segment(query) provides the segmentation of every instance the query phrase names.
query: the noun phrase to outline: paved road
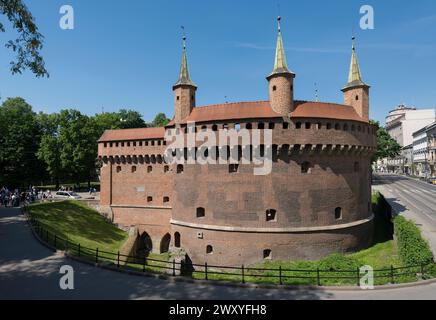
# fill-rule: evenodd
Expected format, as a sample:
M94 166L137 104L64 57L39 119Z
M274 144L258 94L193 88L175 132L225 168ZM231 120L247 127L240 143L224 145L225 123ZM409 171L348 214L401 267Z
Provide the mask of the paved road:
M394 209L400 214L412 220L421 228L423 236L428 240L434 255L436 258L436 185L432 185L418 180L402 176L389 174L374 175L374 184L373 189L378 190L382 193Z
M49 250L35 240L24 218L18 209L0 209L0 299L197 299L346 299L436 299L436 283L427 285L407 288L383 290L334 291L313 288L294 290L243 288L207 285L201 285L193 283L175 282L147 277L135 276L101 269L70 260ZM59 268L65 264L71 265L75 271L75 290L61 290L59 286Z

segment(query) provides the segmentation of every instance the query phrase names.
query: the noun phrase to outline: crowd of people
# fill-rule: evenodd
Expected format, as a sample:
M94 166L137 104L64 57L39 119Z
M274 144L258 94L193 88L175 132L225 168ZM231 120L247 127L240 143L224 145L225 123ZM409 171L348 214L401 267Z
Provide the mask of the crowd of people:
M53 198L51 191L44 192L35 188L31 186L26 189L14 189L10 190L5 186L0 189L0 206L9 207L18 207L26 203L31 203L40 200L50 199Z

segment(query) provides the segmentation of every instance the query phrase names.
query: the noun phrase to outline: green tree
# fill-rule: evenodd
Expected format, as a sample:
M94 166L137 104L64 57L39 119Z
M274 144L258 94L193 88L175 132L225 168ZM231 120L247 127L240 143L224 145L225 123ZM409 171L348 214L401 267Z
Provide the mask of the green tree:
M12 74L20 73L21 74L24 69L29 69L38 77L50 76L49 75L45 67L44 61L39 51L43 48L43 36L39 32L33 17L28 9L21 0L0 0L0 13L7 17L13 29L15 29L18 33L18 37L14 40L10 40L6 43L6 47L10 49L16 54L15 61L11 61L10 68ZM0 22L0 32L5 32L5 26Z
M150 126L153 127L163 127L167 125L170 121L170 119L168 119L164 113L158 113L155 117L153 121L151 122Z
M32 107L22 98L9 98L0 106L0 184L4 184L11 187L20 186L26 186L31 183L37 182L42 178L44 170L40 168L45 166L36 156L41 136L41 130L36 118L36 114L32 111Z
M377 151L373 156L372 161L374 162L382 158L392 158L398 155L401 150L401 146L397 142L397 141L392 138L384 128L380 126L379 122L372 121L370 122L378 127L376 135L377 143Z
M147 126L140 113L134 110L120 109L118 113L117 114L119 117L120 125L120 129L137 128L142 128Z

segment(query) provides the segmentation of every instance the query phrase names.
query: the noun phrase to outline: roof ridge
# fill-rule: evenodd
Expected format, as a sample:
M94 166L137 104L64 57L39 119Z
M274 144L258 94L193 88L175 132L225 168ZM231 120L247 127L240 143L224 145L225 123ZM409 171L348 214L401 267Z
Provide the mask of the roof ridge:
M198 106L193 109L195 110L196 108L201 109L208 108L212 108L221 106L226 105L242 104L253 103L266 103L270 101L268 100L257 100L253 101L242 101L225 103L218 104L220 103L208 105L202 106Z

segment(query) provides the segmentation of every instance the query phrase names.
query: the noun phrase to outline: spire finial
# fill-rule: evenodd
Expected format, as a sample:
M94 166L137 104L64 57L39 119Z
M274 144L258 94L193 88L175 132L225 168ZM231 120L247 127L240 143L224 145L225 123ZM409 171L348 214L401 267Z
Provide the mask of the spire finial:
M283 74L285 73L289 74L293 74L292 72L288 70L286 60L285 52L282 39L281 32L281 18L280 14L277 18L278 26L278 31L276 49L274 67L272 72L267 78L267 79L271 76L275 74Z
M184 49L185 51L186 47L186 36L184 26L181 26L182 32L183 50Z
M281 32L281 27L280 24L281 18L280 14L277 18L278 24L278 32Z
M361 74L356 52L355 40L356 38L353 30L351 39L352 41L352 50L350 66L349 71L348 82L345 88L356 86L362 86L362 85L366 86L366 85L362 80Z

